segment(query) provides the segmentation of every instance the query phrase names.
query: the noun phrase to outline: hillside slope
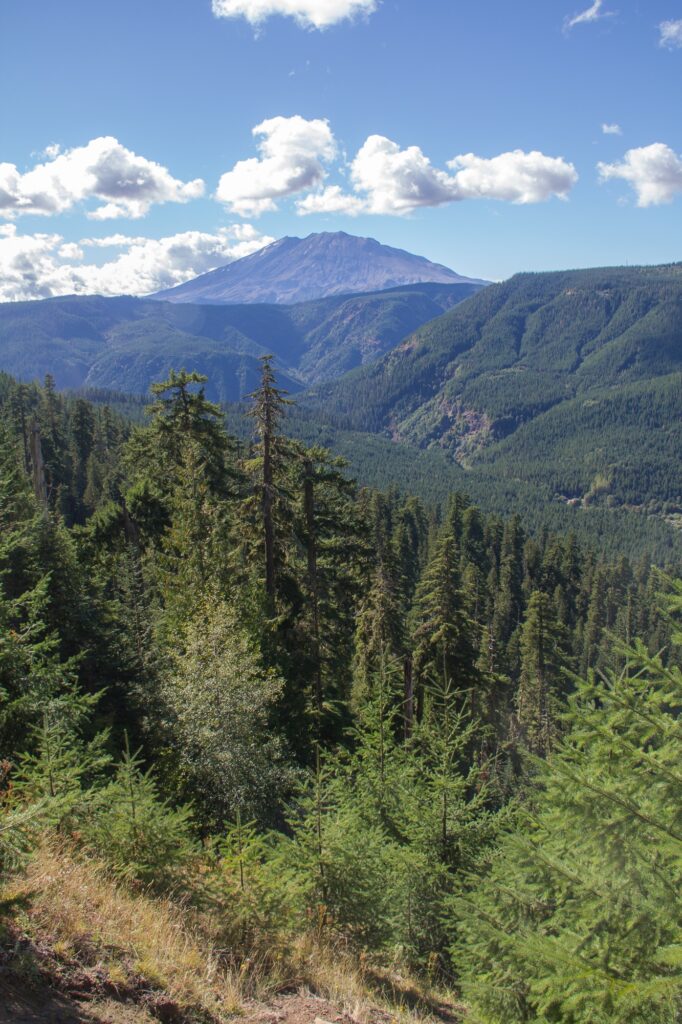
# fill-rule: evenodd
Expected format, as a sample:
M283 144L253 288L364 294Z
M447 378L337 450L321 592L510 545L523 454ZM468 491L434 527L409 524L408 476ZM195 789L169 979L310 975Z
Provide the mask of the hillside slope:
M419 447L444 447L461 466L519 482L547 482L567 500L607 500L638 505L652 501L682 503L682 477L678 458L682 437L682 264L661 267L608 269L541 274L523 274L489 288L419 330L380 361L312 391L306 402L340 428L380 433Z
M372 292L420 282L482 285L486 283L463 277L446 267L405 251L384 245L373 239L356 237L343 232L324 232L303 238L285 237L248 256L178 286L157 293L152 297L178 303L266 303L289 304L332 295Z
M295 392L306 382L325 380L385 353L422 323L437 316L477 290L479 286L463 284L423 284L360 296L339 296L291 306L261 305L218 306L175 304L134 298L70 297L0 305L0 369L22 379L41 379L50 372L60 388L99 387L137 393L146 392L153 381L166 377L169 366L190 366L210 376L210 396L221 401L236 401L255 386L258 355L274 351L282 385Z

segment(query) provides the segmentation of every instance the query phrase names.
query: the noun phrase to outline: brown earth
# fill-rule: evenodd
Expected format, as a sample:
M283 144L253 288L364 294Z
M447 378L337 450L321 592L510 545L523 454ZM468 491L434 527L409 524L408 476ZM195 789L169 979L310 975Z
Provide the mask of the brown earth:
M66 994L56 993L44 985L0 979L0 1024L158 1024L159 1019L181 1023L183 1018L174 1014L171 1006L167 1007L168 1017L155 1006L152 1011L130 1002L122 1002L109 998L77 999ZM303 991L279 996L267 1004L247 1003L238 1019L245 1024L358 1024L354 1017L340 1011L326 1000ZM362 1024L391 1024L395 1019L390 1014L377 1010L368 1017L364 1012Z

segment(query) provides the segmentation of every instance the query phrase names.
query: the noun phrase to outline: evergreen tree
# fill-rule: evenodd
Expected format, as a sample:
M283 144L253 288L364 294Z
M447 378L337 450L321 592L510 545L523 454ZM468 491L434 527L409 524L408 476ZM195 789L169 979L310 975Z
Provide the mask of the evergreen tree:
M556 735L558 713L561 704L560 696L565 686L565 677L561 674L568 671L569 665L562 628L556 617L551 599L543 591L536 590L531 595L520 637L521 670L517 699L517 719L523 743L533 754L547 755Z
M286 463L291 454L291 450L286 439L278 432L283 413L289 402L284 391L277 388L272 363L273 356L262 356L261 361L261 379L258 389L248 396L252 402L250 413L255 422L259 441L249 467L256 477L260 508L261 549L263 554L264 587L268 612L272 618L276 614L278 590L283 585L278 578L284 558L282 538L277 529L278 522L286 508L288 495L283 484L286 474Z
M536 1020L596 1024L671 1024L678 1019L682 1000L682 976L679 953L682 931L680 856L682 829L679 795L682 773L679 727L682 704L682 675L679 668L668 669L640 643L626 651L627 669L602 681L593 676L578 682L566 716L568 732L546 764L539 763L535 793L527 810L522 809L516 830L504 840L473 896L458 905L460 936L454 957L464 970L464 990L478 1021L502 1024Z

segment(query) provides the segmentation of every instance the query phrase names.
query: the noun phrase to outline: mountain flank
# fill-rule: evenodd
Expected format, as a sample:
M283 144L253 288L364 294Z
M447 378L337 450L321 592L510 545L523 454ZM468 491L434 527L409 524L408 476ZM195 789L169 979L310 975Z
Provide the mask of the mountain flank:
M248 256L209 272L176 287L158 292L151 297L177 303L262 303L291 304L332 295L371 292L424 282L483 286L486 282L463 277L446 267L405 251L384 245L371 238L362 238L342 232L323 232L303 238L285 237Z
M421 328L381 360L313 390L305 400L312 413L340 429L374 433L417 447L444 449L460 466L516 491L541 483L556 500L589 504L606 503L656 510L675 517L682 511L682 475L678 458L682 445L682 264L637 268L611 268L539 274L520 274L501 284L493 285Z
M350 296L334 296L289 306L250 304L223 306L177 304L137 298L69 297L0 305L0 369L23 379L42 379L49 372L59 388L108 388L131 393L146 393L153 381L165 379L169 366L195 368L209 377L209 393L214 400L236 401L254 388L258 375L258 356L275 353L279 380L286 389L297 392L306 384L327 380L382 355L416 328L479 290L477 285L428 283L400 287L389 291Z

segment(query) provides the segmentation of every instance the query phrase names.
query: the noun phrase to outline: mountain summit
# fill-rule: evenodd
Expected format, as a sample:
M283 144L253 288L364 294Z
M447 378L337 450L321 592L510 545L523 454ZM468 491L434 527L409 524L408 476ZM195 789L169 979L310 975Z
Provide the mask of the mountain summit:
M461 276L448 268L402 250L383 245L374 239L357 237L343 232L310 234L307 238L285 237L248 256L211 271L181 285L157 293L151 297L179 303L217 304L264 303L290 304L333 295L379 291L403 285L427 282L446 284L486 284Z

